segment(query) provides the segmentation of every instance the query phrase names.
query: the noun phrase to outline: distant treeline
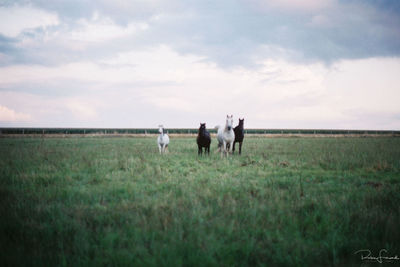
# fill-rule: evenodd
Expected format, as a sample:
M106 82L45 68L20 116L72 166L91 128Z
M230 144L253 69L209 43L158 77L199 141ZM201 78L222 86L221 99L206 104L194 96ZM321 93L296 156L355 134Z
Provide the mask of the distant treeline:
M158 134L158 128L0 128L0 134L83 134L81 135L88 134ZM400 134L400 131L384 130L363 130L323 129L245 129L245 134L320 134L331 134L344 135L348 134L352 135L377 134L381 135L384 134ZM198 130L197 128L165 128L169 134L196 134ZM216 133L216 129L207 129L212 133Z

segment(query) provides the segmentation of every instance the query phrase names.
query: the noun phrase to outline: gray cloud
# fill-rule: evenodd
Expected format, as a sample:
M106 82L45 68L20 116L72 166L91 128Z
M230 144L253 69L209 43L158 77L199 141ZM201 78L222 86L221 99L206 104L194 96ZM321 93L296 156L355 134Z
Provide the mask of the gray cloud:
M154 1L96 1L19 1L20 6L26 4L57 13L61 21L60 25L32 30L22 34L15 39L0 38L0 52L9 57L0 61L1 65L16 63L56 64L85 59L92 60L109 56L125 51L163 44L167 44L182 54L189 53L198 54L221 66L227 67L240 65L245 66L252 66L264 58L283 57L287 59L299 61L321 61L328 63L343 59L365 58L383 56L400 56L400 26L399 5L390 1L340 1L329 7L308 12L297 12L293 10L279 10L269 7L259 10L251 2L241 1L188 1L183 4L175 1L164 4ZM120 27L125 27L132 22L145 22L150 26L146 31L99 43L88 43L84 49L77 51L60 42L59 38L78 27L77 20L82 19L90 20L96 11L100 16L109 18ZM25 46L17 45L24 39L30 39L38 44L34 46ZM50 36L56 32L60 35L56 39L43 41L46 36ZM9 1L2 6L10 5Z

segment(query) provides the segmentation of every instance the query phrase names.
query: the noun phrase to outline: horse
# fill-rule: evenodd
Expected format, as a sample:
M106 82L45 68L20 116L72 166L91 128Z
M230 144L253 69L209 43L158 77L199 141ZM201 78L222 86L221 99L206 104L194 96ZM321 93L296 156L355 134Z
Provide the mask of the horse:
M233 154L235 150L235 143L238 142L239 144L239 153L241 156L241 150L244 137L244 118L242 119L239 118L239 125L234 128L235 138L233 145Z
M205 148L205 152L203 153L208 153L209 155L210 149L211 139L210 134L206 129L206 123L200 123L200 127L198 133L197 139L196 139L198 147L198 155L202 155L203 151L203 147Z
M219 126L216 126L217 132L218 148L221 153L221 158L223 154L227 155L228 154L228 150L229 148L229 153L232 153L233 143L235 138L235 134L233 130L232 123L233 125L233 115L229 116L227 115L225 127L223 128Z
M164 133L164 130L163 125L159 125L159 132L160 134L157 139L158 146L160 154L165 154L166 151L168 147L169 142L169 138L168 134Z

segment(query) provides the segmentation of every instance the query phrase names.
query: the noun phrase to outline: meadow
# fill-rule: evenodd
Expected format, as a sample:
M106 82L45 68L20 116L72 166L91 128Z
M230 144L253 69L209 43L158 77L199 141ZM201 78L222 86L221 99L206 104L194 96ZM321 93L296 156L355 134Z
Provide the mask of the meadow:
M289 266L356 266L379 263L362 260L358 250L369 249L375 257L382 248L387 250L386 256L400 255L400 138L279 138L245 137L242 154L221 159L216 152L216 139L212 140L210 157L198 157L195 137L171 138L168 155L159 156L155 137L117 138L88 137L84 138L0 138L0 266ZM393 260L385 264L398 265L400 261Z

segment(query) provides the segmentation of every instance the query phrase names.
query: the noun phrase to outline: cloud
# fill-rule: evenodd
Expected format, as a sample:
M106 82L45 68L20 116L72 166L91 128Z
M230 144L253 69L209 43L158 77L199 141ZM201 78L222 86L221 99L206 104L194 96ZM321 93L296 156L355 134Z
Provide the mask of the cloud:
M95 12L90 20L84 19L80 19L77 23L77 29L74 29L62 38L68 39L72 41L79 42L101 42L108 41L119 38L129 36L136 33L136 32L146 30L149 26L145 23L135 23L131 22L125 26L122 26L117 24L109 18L102 15L97 12Z
M0 122L14 122L29 121L31 118L32 117L28 114L23 113L14 111L14 110L8 108L8 107L1 105L0 106Z
M353 110L360 110L366 114L396 114L400 113L396 100L400 97L396 85L400 83L400 58L376 58L364 60L344 60L329 66L321 63L306 64L278 58L257 61L257 68L236 67L227 69L196 55L178 53L168 46L162 45L144 50L123 52L94 62L82 61L54 67L35 65L19 65L0 68L0 96L10 108L26 107L25 112L37 118L60 123L62 117L65 123L80 124L95 127L102 127L103 123L109 127L124 127L128 124L134 127L153 127L155 122L167 124L171 127L192 127L193 121L206 121L211 125L222 123L218 114L233 114L237 116L249 118L248 122L251 127L316 128L353 128L359 124L360 115ZM377 116L371 116L371 120L366 120L363 116L363 128L374 128L374 124L386 128L397 123L377 123Z
M96 97L84 96L52 96L32 94L27 92L0 91L0 99L7 104L7 109L12 111L0 109L0 113L5 112L0 117L0 125L3 126L53 127L91 127L101 127L102 119L98 115L98 111L103 109L106 101Z
M84 83L107 84L133 84L134 87L158 85L163 84L169 85L178 83L183 80L188 75L187 71L193 63L201 61L201 57L190 55L181 56L170 48L166 46L161 46L139 51L130 51L125 53L121 53L109 58L105 58L97 61L79 61L58 66L26 65L16 65L0 68L0 88L6 88L18 84L33 84L46 83L53 81L79 81ZM54 87L59 87L59 84Z
M256 4L256 7L267 10L272 8L273 9L279 9L284 11L305 12L314 12L331 7L336 4L336 0L322 0L324 1L318 0L253 0L252 3Z
M290 1L237 0L210 3L169 1L167 5L164 1L100 1L96 2L78 1L53 2L43 1L33 1L27 6L21 3L11 6L2 6L2 10L18 10L29 9L47 13L41 17L54 18L45 20L42 25L25 30L20 29L17 36L0 39L0 65L21 64L38 64L51 66L86 60L91 61L105 58L134 49L138 51L162 45L166 45L181 54L192 54L225 68L240 66L255 68L259 59L282 58L296 62L322 62L328 65L343 59L359 59L363 58L400 55L400 15L395 10L400 9L398 4L380 4L373 1L316 1L312 0ZM14 19L22 22L27 19L18 19L15 15Z
M74 116L78 119L84 119L84 120L88 119L97 118L97 113L95 109L87 102L82 102L78 100L72 99L71 100L67 100L65 104L66 106Z
M23 6L15 5L8 7L0 6L0 34L9 37L16 37L26 30L38 28L46 28L44 27L54 26L59 24L59 20L57 15L53 13L40 9L30 6Z
M191 112L193 109L193 104L189 102L184 98L168 96L164 96L166 97L154 97L148 98L146 99L149 104L156 106L160 108L163 108L171 110L176 110L186 112Z
M316 14L318 15L314 15L308 25L315 27L323 28L330 27L334 27L334 25L332 21L328 16L320 14Z

